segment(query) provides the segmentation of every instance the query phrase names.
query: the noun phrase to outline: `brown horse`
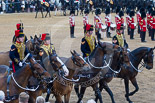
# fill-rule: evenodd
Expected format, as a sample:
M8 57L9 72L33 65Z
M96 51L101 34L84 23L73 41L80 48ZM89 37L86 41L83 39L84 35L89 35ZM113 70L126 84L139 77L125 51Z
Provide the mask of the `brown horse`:
M125 65L121 66L121 70L120 73L117 74L117 77L120 78L124 79L126 94L125 96L127 101L130 103L134 103L130 100L129 96L131 96L135 94L139 89L137 82L136 77L139 71L140 72L143 70L138 69L139 64L141 64L141 67L145 67L149 70L153 68L153 57L154 59L153 51L155 48L141 47L139 47L128 54L129 56L129 61L124 61L129 63L127 64L130 64L128 68ZM104 80L101 80L100 83L100 91L104 90L103 89L103 88L107 91L110 96L111 97L112 103L115 103L113 96L113 94L109 87L108 87L107 83L109 83L112 79L112 77L108 77L110 78L104 78ZM129 79L135 88L135 90L134 91L129 93ZM142 62L142 58L143 60L145 62Z
M29 90L29 89L25 87L28 85L28 81L31 76L33 76L43 81L48 82L49 82L50 78L51 78L50 74L46 71L44 69L41 65L37 63L34 59L30 59L30 64L27 64L21 69L15 73L10 75L5 75L1 77L0 78L0 86L1 90L3 90L4 91L6 96L6 100L7 100L11 103L18 103L18 96L20 93L26 91L24 90ZM0 65L0 69L5 66L1 66ZM8 67L6 67L5 65L6 69L10 68ZM9 78L10 80L8 83Z
M89 68L89 66L81 56L74 51L75 52L71 52L72 56L73 57L68 58L65 63L65 64L69 70L69 75L67 76L62 76L60 72L61 71L57 72L56 71L56 76L53 80L53 86L51 90L51 94L52 93L54 94L56 98L56 102L58 103L62 103L62 99L61 98L64 94L65 102L65 103L69 103L70 94L72 89L73 83L74 82L75 82L77 81L72 79L74 74L75 73L79 71L85 69L83 70L88 70ZM53 69L56 70L60 70L63 65L63 63L61 66L57 66L53 64L52 59L51 57L50 62L48 56L47 58L43 60L43 65L44 63L45 67L50 74L52 75L54 74ZM44 92L49 91L49 89L45 88L43 87L45 86L41 86L37 91L30 94L30 97L32 97L34 101L35 99L36 97L40 95ZM50 95L47 95L46 101L48 101L48 99ZM31 102L31 103L35 103L35 101ZM50 85L49 86L50 88Z
M87 60L87 61L90 65L91 66L91 70L90 70L86 72L81 73L79 76L84 78L81 78L79 82L79 83L76 84L74 88L76 93L78 97L78 102L76 103L80 103L84 95L85 91L87 87L91 86L95 92L96 96L99 98L100 102L101 103L103 103L102 98L100 91L98 87L98 83L100 79L104 77L104 76L108 71L110 69L106 67L110 67L111 64L112 66L115 61L116 63L119 58L122 50L121 49L119 46L108 43L101 43L100 41L95 49L90 55ZM112 64L106 62L107 60L110 61L112 61ZM79 84L81 86L80 93L79 90ZM110 57L107 56L110 55ZM106 64L106 66L103 65ZM114 58L116 59L113 59Z

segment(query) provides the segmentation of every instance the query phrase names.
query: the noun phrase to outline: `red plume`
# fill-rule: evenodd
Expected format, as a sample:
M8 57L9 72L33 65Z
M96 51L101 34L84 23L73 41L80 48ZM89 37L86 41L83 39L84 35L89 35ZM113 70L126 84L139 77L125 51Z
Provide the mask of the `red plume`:
M91 26L92 25L88 24L86 26L86 30L89 31Z
M20 25L22 25L18 23L17 25L16 23L17 30L21 29L20 28Z
M18 37L19 35L20 30L15 30L15 36Z
M42 34L41 40L45 40L46 36L46 34Z

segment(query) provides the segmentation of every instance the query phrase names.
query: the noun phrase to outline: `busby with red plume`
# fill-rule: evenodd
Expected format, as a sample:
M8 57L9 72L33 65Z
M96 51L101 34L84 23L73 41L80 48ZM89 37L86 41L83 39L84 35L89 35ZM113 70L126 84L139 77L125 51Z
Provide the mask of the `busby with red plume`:
M44 33L43 35L42 33L41 40L50 40L50 36L49 33Z
M93 31L93 25L87 24L86 27L86 31Z
M24 23L20 23L16 24L17 31L18 30L23 30L24 29L23 24Z
M24 35L23 30L15 30L15 36L16 38L23 37L24 37Z

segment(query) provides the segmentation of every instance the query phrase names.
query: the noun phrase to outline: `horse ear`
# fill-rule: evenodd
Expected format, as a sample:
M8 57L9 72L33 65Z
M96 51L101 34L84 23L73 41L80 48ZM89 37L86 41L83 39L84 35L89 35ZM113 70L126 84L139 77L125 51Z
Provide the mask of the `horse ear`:
M74 54L76 54L78 53L74 50L73 49Z
M71 51L69 52L73 55L75 54Z
M34 39L32 38L34 37L30 36L31 39Z

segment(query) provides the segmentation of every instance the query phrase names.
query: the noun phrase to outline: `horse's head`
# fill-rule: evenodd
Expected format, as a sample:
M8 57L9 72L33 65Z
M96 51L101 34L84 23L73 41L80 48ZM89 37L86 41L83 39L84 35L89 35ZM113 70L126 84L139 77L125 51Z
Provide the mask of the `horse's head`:
M72 55L72 60L74 65L72 66L77 66L75 67L80 68L87 71L87 70L91 69L90 68L88 64L83 58L84 57L80 56L74 49L73 53L72 51L70 51Z
M153 64L154 54L153 49L154 51L155 47L153 48L148 48L148 49L143 58L145 65L147 69L152 69L153 68Z
M63 69L63 70L65 74L65 76L68 76L69 75L69 71L65 65L60 59L57 55L54 49L51 54L49 51L49 56L51 66L52 64L53 69L57 71Z
M49 73L38 63L33 59L30 59L31 66L32 72L33 70L34 77L35 77L42 80L46 82L50 82L51 77Z

